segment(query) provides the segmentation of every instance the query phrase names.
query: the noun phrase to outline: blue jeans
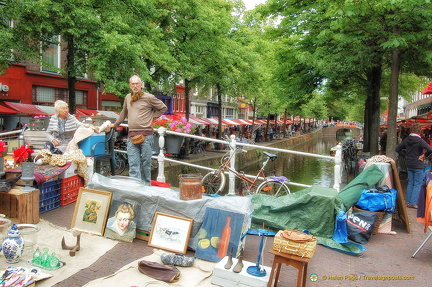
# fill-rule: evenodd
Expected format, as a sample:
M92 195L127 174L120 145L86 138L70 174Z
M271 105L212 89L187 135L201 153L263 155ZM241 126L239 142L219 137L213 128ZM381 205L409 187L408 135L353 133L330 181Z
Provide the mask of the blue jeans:
M144 142L138 145L134 145L131 141L129 136L127 142L127 151L129 167L129 176L144 181L145 185L150 186L151 174L151 166L152 148L154 140L153 135L147 135Z
M424 177L424 173L423 169L407 168L408 178L407 190L406 201L407 203L412 205L416 205L418 200L422 183Z

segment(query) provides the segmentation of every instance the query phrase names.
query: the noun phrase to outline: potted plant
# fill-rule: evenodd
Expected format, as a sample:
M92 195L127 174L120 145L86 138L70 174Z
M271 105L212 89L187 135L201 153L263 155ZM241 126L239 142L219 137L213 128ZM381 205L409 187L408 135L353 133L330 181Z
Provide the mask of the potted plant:
M155 120L152 125L155 128L163 127L167 129L165 130L188 134L193 134L195 130L192 124L188 122L185 118L178 115L166 116L164 115ZM166 152L172 154L179 154L180 150L184 137L179 136L175 135L171 135L167 134L165 137L165 144ZM153 147L153 151L159 153L159 135L156 133Z

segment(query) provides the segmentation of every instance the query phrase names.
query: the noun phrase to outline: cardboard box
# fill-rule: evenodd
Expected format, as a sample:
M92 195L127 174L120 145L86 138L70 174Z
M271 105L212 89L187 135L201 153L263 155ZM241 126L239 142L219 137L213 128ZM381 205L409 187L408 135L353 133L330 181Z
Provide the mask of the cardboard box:
M78 168L76 164L72 162L68 169L63 172L64 173L59 174L58 178L61 179L72 177L72 176L77 175L78 171Z
M229 269L225 269L224 267L229 257L225 257L214 267L211 283L217 285L225 287L239 287L237 286L246 287L250 286L255 287L263 287L267 286L271 272L271 267L262 266L266 272L265 276L261 277L254 276L247 273L247 268L251 266L256 266L256 263L249 262L247 261L243 261L243 269L238 274L232 271L238 261L237 259L233 259L233 266Z
M149 241L150 236L150 232L140 229L137 228L136 231L136 238L139 239L147 241Z
M83 154L87 157L93 156L92 155L92 149L94 144L98 143L95 149L94 154L95 155L100 155L105 154L105 141L106 141L105 137L105 133L101 133L99 134L95 134L83 140L78 143L79 148L83 151Z

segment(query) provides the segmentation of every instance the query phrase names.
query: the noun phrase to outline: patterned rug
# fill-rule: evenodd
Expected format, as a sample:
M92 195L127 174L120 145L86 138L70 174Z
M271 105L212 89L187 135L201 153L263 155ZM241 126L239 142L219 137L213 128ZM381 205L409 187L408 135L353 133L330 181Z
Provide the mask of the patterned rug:
M59 175L69 168L71 164L71 162L67 162L66 165L62 166L62 167L46 165L35 165L34 174L36 185L39 185L45 182L50 180L55 177ZM21 168L15 168L11 169L5 171L8 173L20 173L22 172Z

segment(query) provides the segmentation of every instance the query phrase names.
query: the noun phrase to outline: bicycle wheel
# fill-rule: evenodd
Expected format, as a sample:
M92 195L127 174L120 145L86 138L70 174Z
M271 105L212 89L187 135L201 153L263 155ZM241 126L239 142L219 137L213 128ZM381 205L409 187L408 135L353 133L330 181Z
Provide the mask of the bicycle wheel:
M116 152L115 155L114 166L115 164L115 174L122 174L124 171L126 167L125 159L120 155L121 154Z
M210 172L204 176L202 180L202 184L204 191L205 194L216 194L220 193L223 189L225 185L225 180L226 182L225 175L222 173L216 173L217 171L213 172Z
M279 181L269 180L267 180L260 185L257 190L257 193L261 193L271 195L277 197L285 195L290 194L290 191L288 187L283 183Z

